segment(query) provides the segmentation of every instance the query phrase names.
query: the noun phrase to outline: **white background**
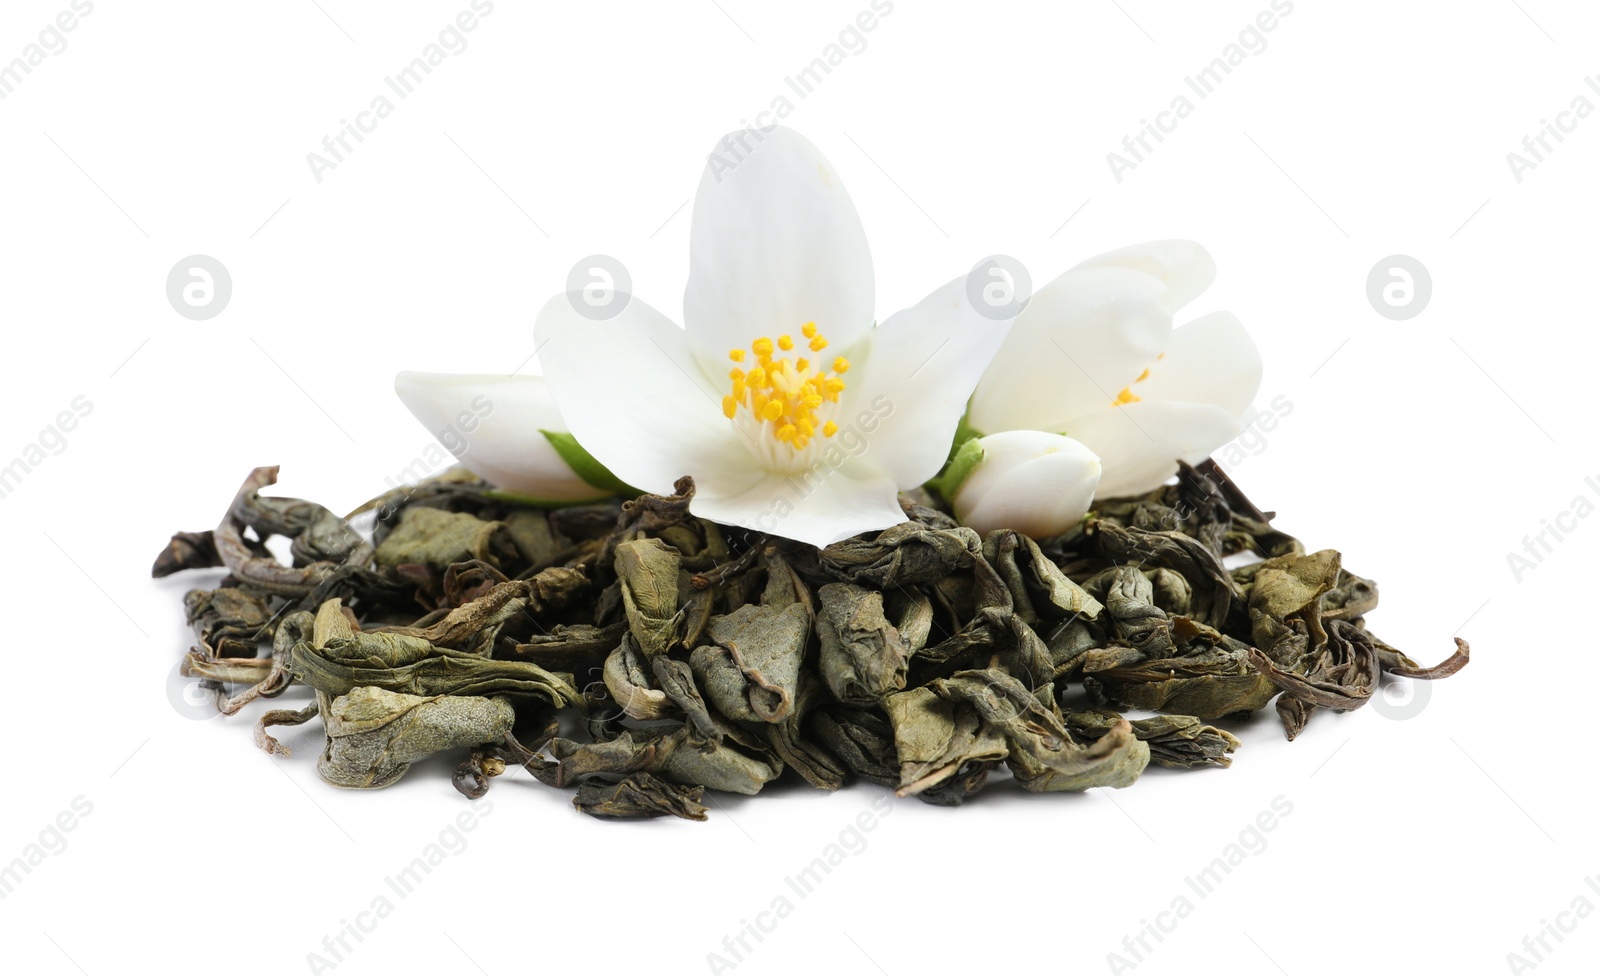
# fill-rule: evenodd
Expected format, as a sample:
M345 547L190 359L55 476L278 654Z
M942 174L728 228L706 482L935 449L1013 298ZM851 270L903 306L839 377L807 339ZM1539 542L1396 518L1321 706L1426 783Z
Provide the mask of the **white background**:
M248 716L199 722L168 700L171 667L190 641L178 601L202 576L151 583L147 566L173 530L211 527L251 466L282 464L281 490L348 511L413 462L431 442L390 393L396 370L530 371L532 315L584 254L622 259L641 299L676 315L687 268L688 200L714 141L788 94L791 124L823 148L850 187L873 245L881 317L998 251L1018 256L1041 282L1090 254L1146 239L1189 236L1212 250L1220 276L1190 312L1230 308L1253 330L1267 363L1261 401L1285 396L1293 411L1234 474L1281 526L1382 584L1376 631L1427 664L1446 656L1457 631L1474 644L1473 664L1417 707L1318 716L1289 744L1270 710L1245 728L1233 769L1151 773L1127 791L1029 797L1002 783L955 811L904 801L740 963L735 971L891 974L1006 968L1091 974L1181 894L1195 910L1136 964L1141 973L1505 972L1524 938L1571 907L1600 862L1582 785L1592 774L1593 590L1600 518L1583 521L1518 583L1506 555L1593 490L1595 178L1600 120L1587 118L1518 182L1505 157L1581 94L1600 65L1600 13L1578 2L1295 2L1266 43L1203 102L1182 83L1234 40L1268 2L896 3L850 58L803 101L783 84L853 21L866 2L756 3L497 4L454 55L319 184L305 161L469 2L128 5L102 1L0 105L0 319L4 324L0 464L21 453L80 394L94 409L0 505L6 621L0 862L19 855L78 796L93 809L0 905L0 937L11 971L116 974L142 953L170 972L298 972L467 806L435 762L386 792L346 794L316 779L316 726L286 732L294 757L270 760L250 745ZM866 784L828 795L797 785L718 803L709 823L604 824L574 813L567 797L515 773L496 783L480 827L333 972L709 971L707 960L882 792ZM168 270L189 254L213 255L232 271L232 303L209 322L178 317L163 293ZM1365 298L1368 270L1398 252L1431 269L1432 303L1407 322L1380 318ZM1207 899L1184 886L1281 795L1293 810ZM1119 183L1105 156L1182 93L1195 111ZM68 2L9 0L0 11L0 62L18 56ZM1561 916L1573 926L1536 971L1591 972L1600 956L1600 919Z

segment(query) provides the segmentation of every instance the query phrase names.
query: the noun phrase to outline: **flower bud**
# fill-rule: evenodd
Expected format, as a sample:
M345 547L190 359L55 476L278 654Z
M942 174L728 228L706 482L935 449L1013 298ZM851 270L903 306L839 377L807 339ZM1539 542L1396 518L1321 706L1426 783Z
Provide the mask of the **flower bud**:
M962 449L966 452L980 452L951 499L958 520L983 534L996 529L1012 529L1039 540L1069 531L1088 511L1101 475L1100 459L1084 445L1068 437L1040 431L1018 430L983 436Z

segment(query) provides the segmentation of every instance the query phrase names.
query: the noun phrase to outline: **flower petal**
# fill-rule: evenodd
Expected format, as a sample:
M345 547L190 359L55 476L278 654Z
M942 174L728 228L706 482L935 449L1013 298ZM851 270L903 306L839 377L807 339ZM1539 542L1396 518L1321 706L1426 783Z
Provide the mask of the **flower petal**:
M1168 285L1149 273L1122 267L1089 268L1066 272L1035 293L979 382L972 400L969 423L982 432L1026 429L1061 431L1069 420L1107 406L1161 354L1171 332L1171 313L1164 303Z
M1219 408L1203 404L1156 400L1144 400L1106 409L1079 419L1065 432L1099 455L1103 470L1097 495L1103 498L1120 497L1154 490L1177 472L1178 459L1193 464L1204 460L1211 452L1236 436L1242 428L1238 417Z
M1174 330L1162 359L1151 367L1147 378L1134 386L1133 392L1146 400L1174 400L1210 404L1236 416L1242 416L1250 409L1261 383L1262 361L1256 346L1241 323L1230 312L1220 311L1202 317Z
M690 507L693 514L701 518L796 540L820 547L866 532L887 528L908 520L899 504L896 485L885 475L854 471L849 464L803 476L771 474L741 492L697 491Z
M1068 437L1036 431L1008 431L979 439L985 455L962 485L952 503L959 520L984 535L995 529L1013 529L1037 539L1053 537L1071 529L1088 511L1102 473L1099 458L1084 445Z
M884 472L902 489L913 489L936 475L948 456L953 437L979 376L1005 339L1012 321L989 318L975 310L967 298L964 278L953 279L915 305L894 314L872 331L860 346L861 364L851 369L841 401L840 427L855 426L867 447L853 463L860 469Z
M1216 265L1208 252L1198 243L1185 240L1163 240L1143 243L1105 253L1089 259L1073 269L1120 267L1141 271L1159 279L1165 288L1164 303L1174 314L1203 292L1216 278Z
M758 337L798 332L811 321L836 349L851 346L873 324L874 284L871 258L861 221L840 179L816 147L793 130L779 127L768 133L745 129L728 135L713 149L695 197L690 242L690 272L684 298L684 315L695 353L710 377L726 373L728 350L745 348Z
M596 322L575 311L566 295L557 295L544 305L535 323L536 339L550 389L572 434L594 457L625 482L650 492L670 494L678 477L692 474L698 485L711 490L740 491L760 478L751 456L720 409L721 392L712 389L693 361L685 332L637 297L629 298L621 314Z
M541 432L567 430L543 377L499 374L448 374L405 371L395 377L395 391L410 412L469 470L502 488L554 502L597 500L610 493L586 483L571 470Z

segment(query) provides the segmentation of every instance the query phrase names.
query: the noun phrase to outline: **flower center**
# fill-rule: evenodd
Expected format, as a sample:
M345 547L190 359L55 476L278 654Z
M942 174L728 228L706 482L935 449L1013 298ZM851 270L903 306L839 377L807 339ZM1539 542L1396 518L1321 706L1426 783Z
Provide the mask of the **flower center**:
M795 350L795 341L791 335L780 335L775 343L769 336L755 339L748 349L731 349L729 357L736 365L730 370L731 392L722 399L723 414L746 429L770 457L793 456L805 450L816 437L831 438L839 428L831 418L846 384L841 377L851 365L843 356L832 359L830 368L821 366L804 357L784 355ZM810 321L801 330L804 343L811 353L821 353L829 344ZM753 356L754 362L747 371L741 365Z
M1134 387L1149 378L1151 370L1147 368L1129 386L1124 387L1114 399L1112 403L1114 407L1141 401L1141 397L1134 393ZM1164 358L1164 352L1157 357L1158 362Z

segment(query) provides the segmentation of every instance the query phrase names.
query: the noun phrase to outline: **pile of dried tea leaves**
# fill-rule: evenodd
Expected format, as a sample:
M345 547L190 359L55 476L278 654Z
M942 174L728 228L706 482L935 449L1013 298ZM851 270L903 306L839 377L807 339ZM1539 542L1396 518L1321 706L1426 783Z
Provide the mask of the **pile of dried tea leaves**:
M1364 617L1377 603L1376 585L1345 570L1336 551L1305 552L1209 461L1144 497L1102 501L1077 530L1047 541L999 530L981 538L920 497L902 497L909 522L821 549L701 520L688 513L694 485L684 478L675 495L550 510L527 506L460 470L379 497L352 514L375 513L370 542L344 518L313 502L262 495L278 469L253 470L214 531L178 533L156 561L153 575L224 566L228 574L215 589L189 591L184 605L198 642L182 661L227 714L302 684L314 697L302 710L266 710L254 728L258 747L288 757L269 729L319 719L327 736L317 770L333 786L375 789L396 782L416 759L458 750L455 788L475 798L512 765L552 787L575 789L574 805L595 817L705 816L704 789L754 794L787 771L822 790L864 779L934 804L957 805L978 792L1001 763L1026 791L1127 787L1152 763L1169 767L1229 766L1238 739L1209 723L1272 703L1292 740L1318 709L1355 710L1378 690L1381 672L1413 679L1443 678L1468 663L1467 643L1441 664L1426 669L1367 631ZM271 535L291 538L292 566L264 546ZM1223 558L1244 552L1258 558L1230 570ZM1119 708L1160 714L1128 720Z

